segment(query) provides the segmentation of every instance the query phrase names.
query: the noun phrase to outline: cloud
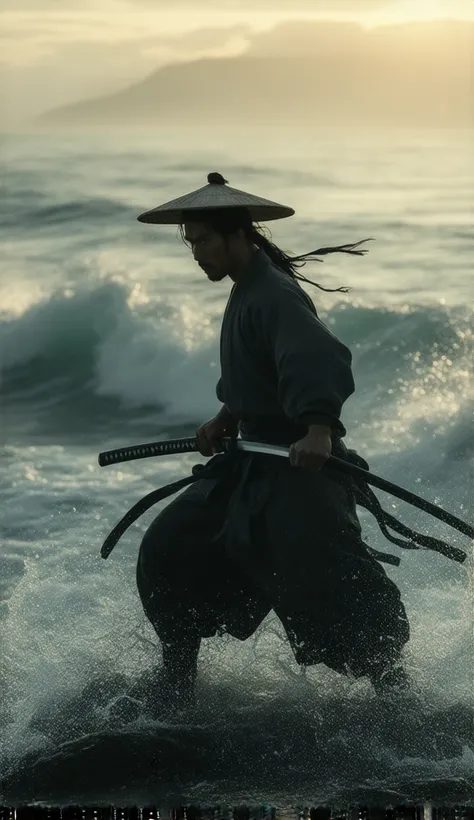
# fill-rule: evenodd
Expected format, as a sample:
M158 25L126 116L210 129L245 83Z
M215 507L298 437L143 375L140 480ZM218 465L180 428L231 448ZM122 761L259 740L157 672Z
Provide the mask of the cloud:
M0 94L2 101L2 118L7 122L19 122L48 108L89 97L115 92L141 79L164 64L208 56L216 57L241 51L245 48L250 28L246 25L206 27L190 32L186 30L169 35L163 34L159 27L149 27L146 21L128 19L129 25L124 25L123 19L110 19L108 15L83 12L69 13L62 11L54 16L39 15L36 8L36 14L4 12L1 16L3 23L0 27Z
M70 56L65 49L74 48L74 58L85 65L88 58L87 50L95 45L105 49L104 55L97 55L99 62L107 58L107 50L111 53L122 47L130 46L135 52L135 58L139 62L146 51L152 49L159 62L203 55L224 49L239 38L244 38L251 29L245 24L203 26L193 31L178 28L169 32L147 16L131 12L129 6L126 15L112 15L104 10L91 12L82 9L78 11L38 12L17 11L13 12L4 11L0 13L0 61L11 68L22 68L40 63L51 63L51 58L64 58L67 62Z

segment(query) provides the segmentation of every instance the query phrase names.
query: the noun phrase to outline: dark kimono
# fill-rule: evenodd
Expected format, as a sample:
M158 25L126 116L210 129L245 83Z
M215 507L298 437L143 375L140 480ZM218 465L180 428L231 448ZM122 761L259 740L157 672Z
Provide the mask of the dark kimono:
M302 665L324 663L336 671L377 678L396 663L409 636L408 622L398 589L363 543L351 484L323 469L319 474L292 467L287 459L259 454L238 453L221 477L197 481L161 512L143 538L136 577L144 608L164 645L225 632L245 641L272 609L281 619L297 662ZM342 441L346 431L340 419L342 406L354 390L350 351L321 323L311 300L296 281L274 266L263 250L259 250L232 290L223 320L221 336L221 375L216 394L239 423L242 438L288 445L305 436L311 424L327 424L332 430L333 454L343 459L348 453Z
M242 437L258 439L293 442L307 433L310 424L328 424L339 437L346 434L340 419L342 405L354 391L350 352L318 318L313 302L297 282L272 264L264 251L260 250L255 255L243 278L233 287L224 316L221 334L221 362L222 376L217 387L217 396L240 423Z

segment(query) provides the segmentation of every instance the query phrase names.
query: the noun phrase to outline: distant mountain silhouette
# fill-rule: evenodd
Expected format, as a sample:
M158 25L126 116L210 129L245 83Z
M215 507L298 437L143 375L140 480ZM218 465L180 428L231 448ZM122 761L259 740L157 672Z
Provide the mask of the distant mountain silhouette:
M458 127L474 127L474 23L459 21L438 21L382 27L367 31L355 24L300 22L280 24L271 31L253 36L247 52L237 57L214 59L209 58L162 67L142 81L117 93L54 109L41 116L38 122L51 126L109 125L194 123L229 124L248 122L273 124L297 122L310 122L325 125L356 125Z

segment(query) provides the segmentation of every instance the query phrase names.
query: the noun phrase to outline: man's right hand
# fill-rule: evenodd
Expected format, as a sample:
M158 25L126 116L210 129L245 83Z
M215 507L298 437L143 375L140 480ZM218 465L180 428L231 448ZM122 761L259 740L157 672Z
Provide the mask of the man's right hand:
M199 451L203 456L210 456L223 451L222 439L226 437L232 437L238 434L238 424L228 412L224 406L217 415L200 426L197 430L196 435L198 443Z

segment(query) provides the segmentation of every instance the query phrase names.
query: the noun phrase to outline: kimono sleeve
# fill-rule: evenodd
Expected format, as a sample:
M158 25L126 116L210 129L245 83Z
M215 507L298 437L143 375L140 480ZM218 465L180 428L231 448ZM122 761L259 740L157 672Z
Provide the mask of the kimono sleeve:
M340 417L342 406L355 389L351 366L352 358L350 350L334 336L328 328L321 322L309 297L297 283L290 280L287 284L280 281L260 294L256 308L262 337L275 365L278 381L278 400L285 414L298 425L325 424L337 431L341 426Z

